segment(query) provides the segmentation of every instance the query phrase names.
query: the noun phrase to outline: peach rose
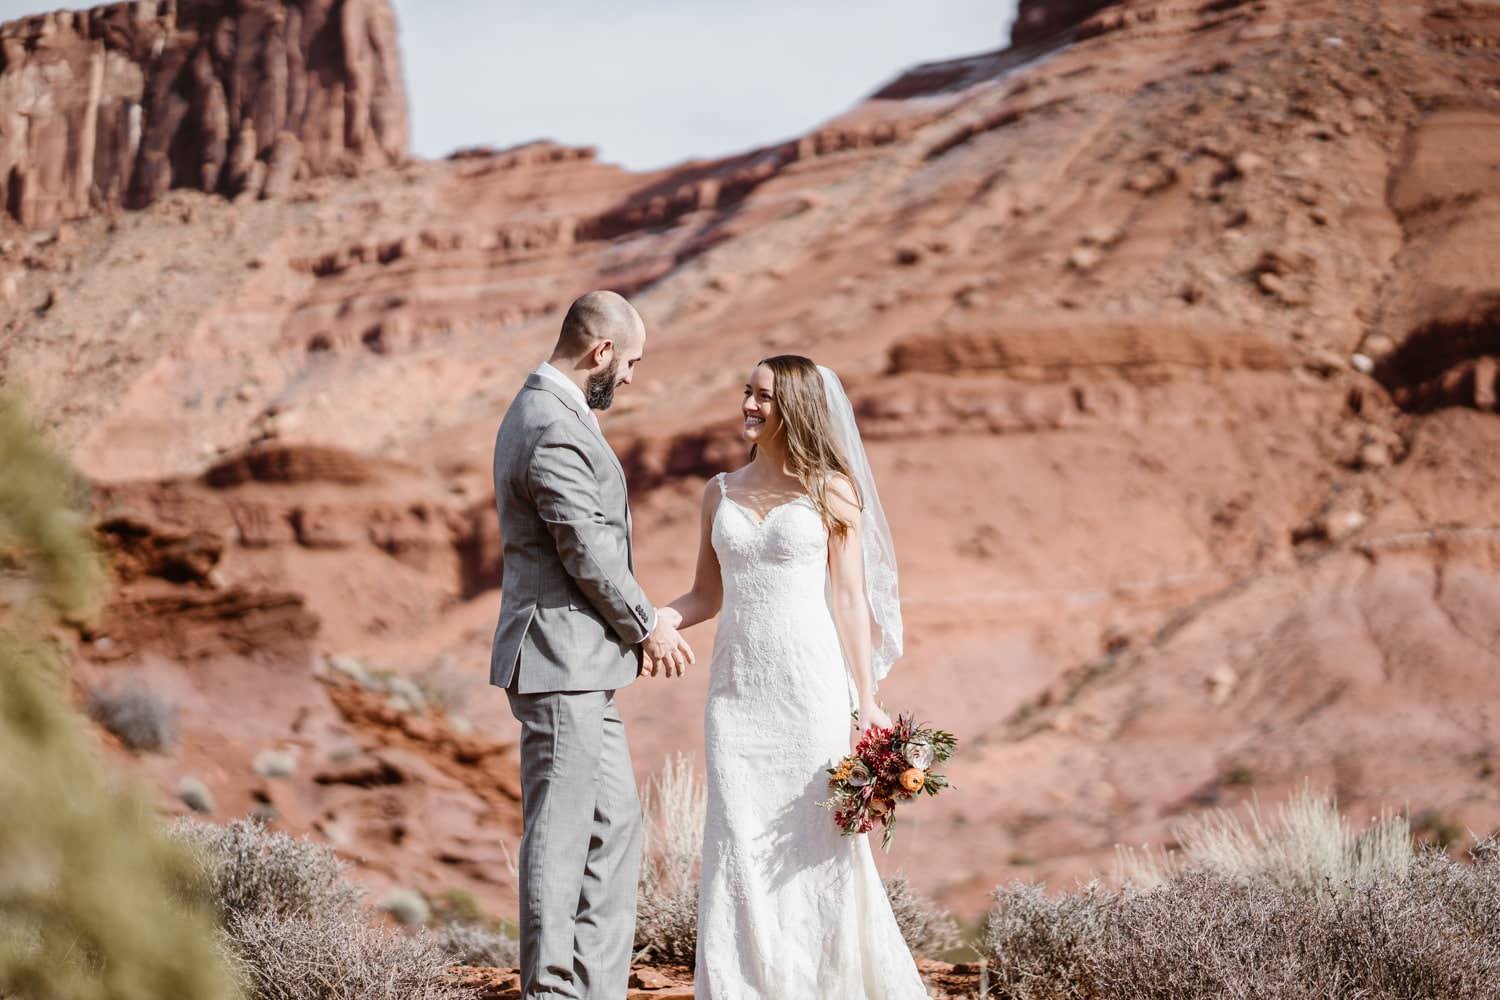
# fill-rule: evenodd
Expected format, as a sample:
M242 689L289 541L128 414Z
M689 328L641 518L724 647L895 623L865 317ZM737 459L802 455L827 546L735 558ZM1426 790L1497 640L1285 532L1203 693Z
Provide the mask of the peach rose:
M922 769L914 767L906 770L900 775L900 782L904 790L910 793L916 793L924 787L926 779L926 773Z

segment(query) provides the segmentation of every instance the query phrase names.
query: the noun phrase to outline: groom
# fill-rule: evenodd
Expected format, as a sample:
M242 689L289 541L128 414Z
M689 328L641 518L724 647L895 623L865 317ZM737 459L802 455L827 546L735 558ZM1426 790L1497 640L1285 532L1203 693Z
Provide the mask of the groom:
M654 609L634 576L630 517L624 471L601 432L594 412L608 409L619 386L629 385L645 345L645 325L635 309L617 293L593 290L571 304L550 360L531 373L503 419L494 450L493 477L503 541L503 599L491 653L490 682L506 689L512 713L522 726L520 753L524 826L519 873L522 1000L544 997L614 1000L625 996L633 946L640 839L640 810L626 738L613 693L636 678L646 664L680 674L694 654L675 629L681 620L671 608Z

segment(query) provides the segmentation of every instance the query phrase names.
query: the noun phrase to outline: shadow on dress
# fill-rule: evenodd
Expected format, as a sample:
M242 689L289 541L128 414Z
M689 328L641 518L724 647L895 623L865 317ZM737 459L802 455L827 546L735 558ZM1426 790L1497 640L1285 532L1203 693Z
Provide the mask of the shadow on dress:
M822 893L843 891L848 868L839 864L853 847L853 841L843 836L836 828L832 810L819 805L830 795L825 773L821 769L802 792L777 813L764 832L756 836L756 854L767 860L765 873L772 893L778 893L808 872L821 871L819 889Z

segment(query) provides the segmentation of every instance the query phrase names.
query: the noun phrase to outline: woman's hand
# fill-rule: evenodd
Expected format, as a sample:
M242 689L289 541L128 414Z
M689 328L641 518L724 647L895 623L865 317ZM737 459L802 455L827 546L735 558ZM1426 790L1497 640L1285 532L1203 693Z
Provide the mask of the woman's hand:
M861 704L859 712L859 730L861 735L872 727L891 728L892 722L888 714L873 701Z

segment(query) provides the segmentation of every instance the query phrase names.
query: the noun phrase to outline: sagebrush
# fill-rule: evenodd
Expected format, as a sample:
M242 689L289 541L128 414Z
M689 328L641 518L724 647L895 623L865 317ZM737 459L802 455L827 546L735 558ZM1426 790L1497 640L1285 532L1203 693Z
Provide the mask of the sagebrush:
M135 685L115 690L98 689L89 693L87 707L91 717L120 740L129 749L136 752L165 753L174 746L178 736L176 707L148 688Z
M335 922L302 916L281 917L261 912L235 917L226 927L226 934L241 967L244 979L256 1000L470 1000L475 994L448 979L448 970L453 963L428 934L411 935L362 920Z
M519 965L519 941L499 930L472 923L451 923L433 931L434 941L439 950L455 963L469 966L510 968Z
M243 820L221 827L183 819L173 827L173 834L191 849L199 867L196 883L206 886L221 919L223 943L254 1000L463 1000L474 993L455 984L447 972L456 961L444 951L439 940L427 932L411 933L378 925L361 889L346 878L346 867L328 847L267 829L257 821Z
M960 927L950 911L912 887L903 871L885 880L885 888L895 917L907 946L914 954L936 958L959 947L962 942Z
M1040 886L1014 885L997 890L977 943L1000 995L1025 1000L1207 1000L1211 998L1469 1000L1494 997L1500 969L1500 849L1489 840L1476 847L1467 865L1431 848L1417 851L1398 820L1379 820L1365 834L1355 835L1326 799L1305 793L1271 819L1255 811L1247 827L1221 816L1207 817L1183 839L1184 855L1113 892L1095 884L1071 893L1049 896Z
M347 878L348 868L328 847L272 830L255 820L241 820L222 826L183 818L169 828L173 837L189 848L198 870L197 882L205 887L220 915L226 920L245 915L264 915L272 917L309 917L332 923L344 923L364 916L364 891Z

